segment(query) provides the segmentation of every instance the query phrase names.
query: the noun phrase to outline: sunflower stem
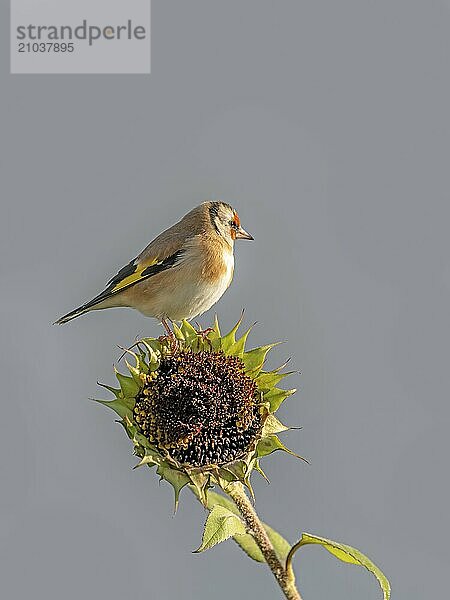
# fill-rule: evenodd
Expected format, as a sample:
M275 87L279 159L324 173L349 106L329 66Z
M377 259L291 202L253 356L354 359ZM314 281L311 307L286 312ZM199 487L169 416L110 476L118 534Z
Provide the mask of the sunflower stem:
M300 595L295 585L295 580L292 570L288 573L279 559L263 525L258 516L253 506L245 492L243 485L239 481L231 484L227 487L226 491L236 505L248 528L250 533L261 551L267 563L278 583L285 597L289 600L302 600Z

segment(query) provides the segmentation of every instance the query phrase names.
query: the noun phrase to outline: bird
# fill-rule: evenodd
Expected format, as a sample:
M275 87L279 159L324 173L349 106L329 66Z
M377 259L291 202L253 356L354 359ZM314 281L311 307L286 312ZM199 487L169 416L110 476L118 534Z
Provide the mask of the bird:
M191 210L178 222L161 233L143 250L108 281L104 290L89 301L59 318L55 323L63 324L91 311L117 307L130 307L139 311L144 315L158 319L169 332L168 320L174 322L193 319L208 310L220 299L231 283L234 272L234 242L238 239L254 240L253 236L243 229L237 211L225 201L206 201Z

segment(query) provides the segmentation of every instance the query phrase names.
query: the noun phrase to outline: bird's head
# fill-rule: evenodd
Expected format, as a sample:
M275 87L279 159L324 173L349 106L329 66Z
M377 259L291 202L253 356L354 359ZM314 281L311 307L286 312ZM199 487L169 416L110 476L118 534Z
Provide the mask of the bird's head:
M209 216L213 227L217 234L224 238L231 246L236 239L243 239L254 240L253 236L248 233L241 225L239 217L235 209L234 209L227 203L219 201L208 202Z

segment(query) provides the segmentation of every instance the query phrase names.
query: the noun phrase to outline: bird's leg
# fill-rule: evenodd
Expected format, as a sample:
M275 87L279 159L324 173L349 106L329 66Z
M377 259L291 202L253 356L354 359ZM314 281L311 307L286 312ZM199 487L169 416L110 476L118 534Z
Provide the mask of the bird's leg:
M210 332L214 331L214 329L209 327L203 330L200 324L196 321L195 323L197 327L196 334L197 332L198 337L202 339L202 342L206 342L208 345L210 349L212 349L212 345L211 341L208 336Z
M161 322L163 326L166 331L166 336L161 336L159 340L168 339L169 341L169 347L172 352L176 352L179 347L179 343L174 333L169 324L170 319L162 318Z
M163 326L166 331L167 335L172 339L174 339L174 334L166 318L165 317L161 319L161 322Z
M197 333L198 335L203 337L206 338L209 333L213 331L215 329L210 327L203 330L197 320L195 323L197 327Z

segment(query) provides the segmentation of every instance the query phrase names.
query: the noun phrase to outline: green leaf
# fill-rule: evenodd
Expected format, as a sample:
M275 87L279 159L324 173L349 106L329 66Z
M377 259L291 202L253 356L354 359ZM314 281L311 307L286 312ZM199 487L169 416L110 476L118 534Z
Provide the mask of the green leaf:
M281 535L267 524L263 523L264 529L265 529L279 559L284 563L290 550L291 546ZM248 556L258 562L265 562L264 556L253 538L249 533L243 536L236 536L235 540Z
M272 453L277 450L284 450L285 448L282 443L276 435L272 435L263 438L258 442L257 449L257 453L258 457L266 456Z
M125 418L127 415L131 420L133 416L134 398L122 398L109 401L94 399L94 401L99 403L111 409L118 414L121 418Z
M262 563L266 562L264 556L259 548L256 543L253 537L249 533L244 535L240 535L233 538L234 540L245 553L256 562ZM267 530L267 526L265 526L266 532Z
M265 361L267 355L269 351L279 343L270 344L260 347L251 350L245 353L242 358L244 363L246 372L253 377L257 377Z
M254 469L263 477L268 484L270 484L270 481L266 474L261 467L260 464L259 460L256 460L255 463Z
M264 394L264 401L269 402L271 412L276 412L276 411L285 399L296 392L296 389L285 390L278 388L273 388L268 392Z
M153 338L149 337L151 338L142 338L139 342L139 343L143 342L147 349L150 348L158 355L161 353L161 347L162 349L161 343L157 338Z
M208 333L206 337L206 349L221 350L221 341L219 324L218 319L216 314L215 318L214 325Z
M350 546L307 533L303 533L301 539L292 548L287 559L286 568L292 570L291 564L292 558L296 551L302 546L309 544L319 544L340 560L347 563L363 566L373 574L377 578L383 593L384 600L390 600L390 585L388 580L379 568L366 556L358 550Z
M143 372L147 374L149 369L146 361L147 357L147 353L140 349L139 360L139 367Z
M228 334L221 338L221 348L225 354L226 353L227 353L229 349L236 341L235 335L242 321L243 315L242 315L236 324Z
M143 338L141 341L147 349L147 353L149 362L149 370L154 371L158 369L160 364L161 349L161 345L159 341L155 339L151 338Z
M132 440L136 447L137 446L141 446L143 449L154 450L154 446L150 443L147 437L146 437L141 433L134 427L134 431L132 436Z
M157 455L153 454L148 454L146 449L143 457L141 458L140 462L133 467L133 469L136 469L146 465L150 467L152 467L161 463L160 459Z
M200 472L190 472L190 481L193 490L195 494L201 503L205 506L207 506L208 495L207 496L210 477L208 474Z
M187 321L183 319L181 327L181 331L185 339L188 343L189 345L193 345L197 340L198 338L198 334L194 327Z
M266 456L277 450L281 450L289 454L307 462L304 458L298 455L286 447L279 439L276 435L270 435L270 436L262 438L258 443L256 451L259 458L260 457Z
M106 389L112 393L117 397L115 398L119 398L121 394L121 389L119 388L115 388L111 386L104 384L98 381L97 380L97 384L102 387Z
M125 362L130 373L133 379L137 385L139 389L142 385L141 374L142 371L140 367L140 362L137 358L137 365L136 367L132 365L126 360L125 361Z
M124 375L116 371L116 376L119 382L124 397L135 397L139 390L139 385L135 382L133 378Z
M180 491L184 487L190 482L190 478L186 474L182 472L172 468L165 463L161 463L157 469L157 473L160 477L168 482L173 487L174 491L175 498L174 503L174 512L176 512L178 506Z
M280 373L276 371L272 371L268 372L261 372L256 376L256 380L259 390L269 390L273 388L283 379L288 376L293 374L295 372Z
M225 353L243 358L244 354L245 346L247 339L252 327L250 327L238 340L226 349Z
M186 340L185 339L183 334L181 330L175 322L173 322L172 325L174 334L177 340L182 341Z
M265 559L253 538L250 534L246 533L237 535L233 537L234 541L244 550L249 557L258 562L265 562ZM264 522L263 525L276 552L283 564L289 552L291 546L288 541L284 539L281 535ZM218 505L239 516L239 512L233 501L222 495L212 491L208 491L207 509L211 510Z
M248 467L246 463L242 460L237 460L232 463L227 465L224 469L230 472L234 477L234 481L238 480L243 482L248 471Z
M206 521L202 539L202 545L194 552L201 552L210 548L217 544L234 536L244 535L246 531L245 525L239 516L222 506L216 505L211 510Z
M224 507L235 514L239 516L239 512L234 502L230 499L218 493L208 489L207 496L206 508L210 511L214 508L215 505L219 505Z
M213 329L219 338L221 334L220 332L220 328L217 314L215 314L214 323Z
M266 436L283 432L288 430L289 428L281 423L275 415L270 413L267 418L264 424L263 431L263 435Z

